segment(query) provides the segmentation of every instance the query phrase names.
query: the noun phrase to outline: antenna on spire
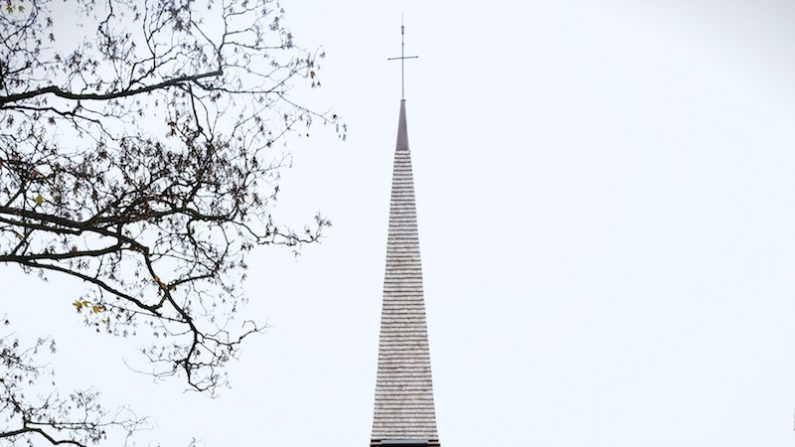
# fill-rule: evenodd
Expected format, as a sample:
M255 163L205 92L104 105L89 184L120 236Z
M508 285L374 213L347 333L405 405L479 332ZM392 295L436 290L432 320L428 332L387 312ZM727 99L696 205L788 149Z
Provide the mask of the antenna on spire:
M403 23L403 15L401 15L401 56L397 57L391 57L386 60L390 60L388 61L401 60L401 99L405 99L405 80L404 61L407 59L418 59L420 56L405 56L404 52L405 42L404 35L405 37L405 27Z

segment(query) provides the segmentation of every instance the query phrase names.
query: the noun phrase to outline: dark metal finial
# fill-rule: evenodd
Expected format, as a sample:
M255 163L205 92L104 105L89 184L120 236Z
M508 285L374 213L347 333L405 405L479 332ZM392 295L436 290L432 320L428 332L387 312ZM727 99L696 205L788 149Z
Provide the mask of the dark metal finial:
M397 60L401 60L401 99L405 99L405 80L404 61L407 59L418 59L419 56L404 56L405 40L404 38L405 34L405 27L403 23L403 19L401 15L401 57L391 57L386 60L390 61Z

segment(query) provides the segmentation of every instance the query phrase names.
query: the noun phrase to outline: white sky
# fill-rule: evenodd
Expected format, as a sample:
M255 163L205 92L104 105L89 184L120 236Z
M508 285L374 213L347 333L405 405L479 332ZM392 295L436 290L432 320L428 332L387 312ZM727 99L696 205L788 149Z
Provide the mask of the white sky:
M215 400L185 392L178 380L153 385L150 378L130 372L123 363L140 364L135 344L96 334L81 326L70 305L84 285L56 277L48 284L3 268L5 314L34 334L52 334L60 343L54 363L61 383L97 386L111 405L126 404L157 421L158 428L142 438L183 446L193 436L210 446L283 445L366 446L370 438L392 159L399 103L399 66L384 59L399 54L399 14L405 13L408 52L421 58L407 63L407 113L415 176L439 432L443 445L461 447L527 445L571 447L790 446L795 442L795 150L795 3L782 0L735 1L673 0L664 2L586 1L403 2L284 0L289 24L302 47L324 46L328 54L312 103L333 105L350 123L349 141L341 143L328 131L294 144L295 168L285 173L277 216L299 225L319 210L335 223L324 242L295 259L287 250L261 249L253 254L246 319L266 320L274 327L244 347L242 359L230 368L232 387Z

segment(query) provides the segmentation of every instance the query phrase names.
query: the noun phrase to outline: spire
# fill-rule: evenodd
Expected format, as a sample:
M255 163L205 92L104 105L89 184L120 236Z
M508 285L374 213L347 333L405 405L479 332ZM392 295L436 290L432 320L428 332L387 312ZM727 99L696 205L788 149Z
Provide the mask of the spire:
M399 118L396 151L409 151L408 142L406 118L405 107L405 99L401 99ZM412 180L412 173L408 172L409 180ZM393 180L396 175L397 171L393 171ZM396 153L395 168L397 165L397 155ZM414 204L412 202L412 208L414 208ZM410 164L410 159L408 159L408 163ZM412 185L412 191L413 189L413 183Z
M405 100L401 101L396 150L394 159L381 324L373 426L371 446L439 446L435 415L429 347L428 340L412 170L406 123Z

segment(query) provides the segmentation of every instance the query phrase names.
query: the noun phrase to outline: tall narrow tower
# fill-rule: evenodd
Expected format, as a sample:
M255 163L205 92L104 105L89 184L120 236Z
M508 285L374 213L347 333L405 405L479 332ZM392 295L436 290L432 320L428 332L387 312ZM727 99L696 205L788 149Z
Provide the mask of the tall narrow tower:
M374 414L371 446L439 446L433 395L429 345L428 340L412 169L407 132L405 99L401 99L396 151L394 159L381 324Z

